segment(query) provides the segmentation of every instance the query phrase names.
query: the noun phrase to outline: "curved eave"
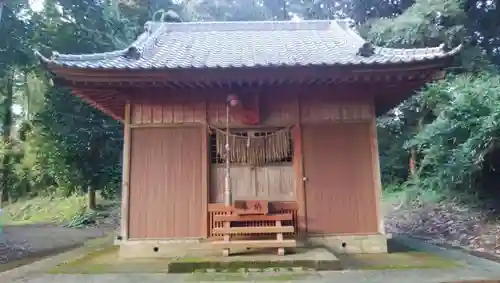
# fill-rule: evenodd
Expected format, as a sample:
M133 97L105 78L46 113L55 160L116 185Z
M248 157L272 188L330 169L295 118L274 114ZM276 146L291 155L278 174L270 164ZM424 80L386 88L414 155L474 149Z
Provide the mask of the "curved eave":
M334 79L345 80L357 80L361 78L365 79L392 76L400 78L430 71L442 70L449 65L459 49L457 47L453 52L438 58L414 61L405 63L379 64L322 65L292 66L270 66L227 68L179 68L133 69L104 69L64 67L47 60L40 59L45 68L58 78L71 82L123 84L166 82L181 83L195 83L200 82L205 84L214 82L227 83L231 82L276 81L310 81L314 80L325 81Z
M459 53L462 47L461 44L448 52L435 52L425 55L420 55L416 58L408 58L408 56L398 56L385 60L369 60L369 58L364 62L344 62L303 64L299 63L291 64L253 64L255 65L232 64L212 66L187 66L189 67L177 66L172 67L164 66L150 66L142 67L141 65L133 66L124 64L124 66L116 65L108 65L99 61L120 57L126 52L122 50L108 53L104 53L84 55L61 55L67 60L61 60L60 56L58 60L48 58L37 52L35 53L41 62L51 70L58 69L79 70L92 72L107 71L168 71L181 70L185 71L200 70L213 70L228 69L237 70L241 69L290 68L314 68L318 67L325 68L363 68L372 67L377 68L392 67L400 65L409 65L431 63L452 57ZM67 56L73 56L76 58L69 60ZM85 61L85 65L80 63ZM414 52L418 53L419 49Z

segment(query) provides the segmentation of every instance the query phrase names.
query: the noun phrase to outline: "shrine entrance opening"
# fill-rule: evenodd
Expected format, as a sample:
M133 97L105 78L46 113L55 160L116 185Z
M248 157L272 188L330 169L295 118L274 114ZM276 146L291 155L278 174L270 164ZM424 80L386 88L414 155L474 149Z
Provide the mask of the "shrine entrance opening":
M211 203L224 203L225 165L225 153L226 135L229 135L230 155L230 170L232 194L232 200L295 201L295 185L294 174L292 166L293 148L289 127L277 129L235 129L228 132L224 129L220 129L212 127L210 136L211 178L211 188L210 192Z

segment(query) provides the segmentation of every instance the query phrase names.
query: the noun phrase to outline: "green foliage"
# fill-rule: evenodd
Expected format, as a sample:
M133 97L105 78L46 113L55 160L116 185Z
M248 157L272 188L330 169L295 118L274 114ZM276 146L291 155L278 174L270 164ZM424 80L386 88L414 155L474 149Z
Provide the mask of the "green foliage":
M435 104L439 114L435 120L427 126L410 141L409 146L415 146L419 148L424 156L421 162L421 175L422 185L432 190L447 190L459 187L468 190L474 189L474 176L481 168L486 156L494 153L497 147L496 141L500 136L500 77L495 73L483 73L476 75L467 75L451 76L446 80L431 85L423 91L424 97Z
M371 27L367 35L370 40L379 45L386 45L394 47L422 47L437 46L442 43L446 43L450 46L455 46L462 41L465 34L464 24L465 14L461 3L457 0L417 0L414 5L410 7L399 16L395 18L381 19L371 23Z
M112 175L120 172L120 158L122 135L120 124L71 95L69 91L58 88L51 88L47 94L45 107L38 115L35 124L40 131L42 137L57 149L43 153L48 171L49 176L53 178L59 188L63 188L68 194L85 191L89 187L98 189L110 187L116 190L116 186L109 183L118 179Z
M394 119L384 117L379 119L378 123L377 132L379 151L380 155L379 160L382 166L380 167L382 180L383 184L399 184L405 181L409 173L408 160L409 153L405 150L402 150L407 137L402 128L403 124L401 121L394 121Z
M34 57L29 47L30 39L33 33L32 27L30 22L25 20L21 17L27 6L27 1L6 0L2 10L2 16L0 20L0 38L3 38L0 42L0 79L4 76L8 70L15 66L20 67L26 67L31 65L34 61ZM4 89L0 88L0 94Z
M87 227L87 226L96 224L99 218L104 218L108 216L108 213L104 212L91 211L85 210L80 210L77 214L73 216L67 225L68 227L75 228L82 228Z

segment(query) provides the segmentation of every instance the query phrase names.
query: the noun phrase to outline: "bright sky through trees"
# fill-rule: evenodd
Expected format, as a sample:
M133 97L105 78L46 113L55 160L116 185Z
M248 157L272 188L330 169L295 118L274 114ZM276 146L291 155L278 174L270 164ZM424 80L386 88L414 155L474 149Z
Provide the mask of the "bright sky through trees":
M43 8L44 0L29 0L29 3L32 10L36 12L39 12L44 9Z

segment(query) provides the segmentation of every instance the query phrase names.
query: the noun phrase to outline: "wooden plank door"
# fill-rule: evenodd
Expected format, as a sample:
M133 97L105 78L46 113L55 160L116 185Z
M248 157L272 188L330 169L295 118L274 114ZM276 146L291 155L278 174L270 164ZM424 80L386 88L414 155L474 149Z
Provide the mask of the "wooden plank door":
M259 166L255 168L255 193L258 199L273 201L291 201L295 200L295 185L293 168L291 164L279 164L274 165L269 165Z
M375 207L377 202L374 189L369 132L369 124L361 123L339 123L326 125L303 125L303 155L306 199L307 229L309 233L325 234L334 233L369 233L377 231L378 223Z
M130 209L129 232L130 238L137 239L157 239L168 238L201 237L205 236L204 221L206 198L202 195L206 194L206 190L203 186L202 160L205 153L202 146L202 131L199 127L173 128L164 128L152 127L150 128L137 128L132 130L131 147Z

